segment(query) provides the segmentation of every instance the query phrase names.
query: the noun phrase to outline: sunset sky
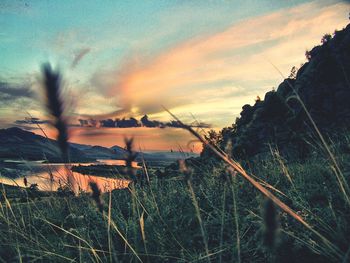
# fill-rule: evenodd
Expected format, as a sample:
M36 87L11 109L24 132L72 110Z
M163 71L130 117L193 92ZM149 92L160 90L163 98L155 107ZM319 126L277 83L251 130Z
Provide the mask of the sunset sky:
M335 29L342 29L349 21L350 1L319 0L315 1L248 0L244 1L40 1L1 0L0 5L0 127L13 126L15 121L28 117L28 112L34 117L46 120L40 83L40 65L48 61L63 73L65 86L65 96L72 122L78 124L77 119L91 117L95 119L123 117L140 117L147 113L151 119L166 121L172 120L163 110L162 104L185 121L192 122L193 117L218 129L232 124L245 104L253 104L256 96L264 97L265 93L278 85L283 79L271 64L275 65L287 77L291 68L305 62L305 51L320 43L321 37L326 33L333 33ZM186 147L191 138L182 130L171 128L130 128L126 129L89 127L72 127L71 141L109 146L122 143L123 137L134 135L140 148L147 150L167 150L171 148Z

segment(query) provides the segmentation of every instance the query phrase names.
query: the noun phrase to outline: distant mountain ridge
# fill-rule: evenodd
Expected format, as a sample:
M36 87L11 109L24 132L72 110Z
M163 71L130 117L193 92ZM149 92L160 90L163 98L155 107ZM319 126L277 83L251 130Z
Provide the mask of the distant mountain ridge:
M62 162L61 154L58 146L56 141L36 134L31 132L26 131L16 127L5 129L0 129L0 158L16 159L35 160L42 160L46 159L50 162ZM94 160L90 158L80 150L71 145L69 146L70 160L73 162L82 162L90 161Z
M0 158L11 159L38 160L42 160L46 159L50 162L62 162L59 148L56 141L16 127L5 129L0 129ZM111 148L95 145L89 145L73 143L69 143L70 162L88 162L95 161L98 159L123 159L126 157L127 153L125 149L117 145L110 147ZM148 152L144 153L138 153L137 160L145 159L147 161L162 160L173 161L185 158L198 156L197 154L191 153L167 152Z
M70 143L71 146L76 148L84 152L84 154L94 159L122 159L125 157L126 151L122 148L118 146L114 146L116 150L119 147L119 151L114 150L114 149L96 145L87 145L72 143Z

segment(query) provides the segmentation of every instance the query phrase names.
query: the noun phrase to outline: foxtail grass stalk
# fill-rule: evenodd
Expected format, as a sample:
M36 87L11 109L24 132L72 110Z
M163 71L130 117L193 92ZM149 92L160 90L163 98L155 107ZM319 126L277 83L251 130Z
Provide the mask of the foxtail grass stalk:
M46 100L46 106L48 111L51 116L53 125L56 129L58 133L57 138L58 144L61 150L63 160L66 164L69 160L68 151L68 131L66 122L64 114L64 104L61 96L62 90L61 80L61 76L59 72L54 72L49 64L44 64L42 67L42 72L44 77L43 82L45 90Z
M66 117L64 114L65 109L64 102L62 98L62 79L61 75L58 71L56 72L52 69L50 64L47 63L42 66L43 82L46 98L46 107L49 114L51 118L52 125L56 128L57 132L57 140L61 153L62 159L65 164L69 163L69 154L68 131L68 127ZM75 186L76 182L73 174L69 167L65 166L67 175L68 183L69 188L75 192Z

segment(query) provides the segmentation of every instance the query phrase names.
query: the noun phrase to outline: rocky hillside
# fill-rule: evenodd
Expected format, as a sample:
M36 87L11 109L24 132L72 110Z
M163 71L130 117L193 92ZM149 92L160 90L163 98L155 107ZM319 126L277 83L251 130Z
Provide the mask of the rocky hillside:
M240 116L232 127L223 129L216 139L222 148L226 146L228 141L232 141L234 156L240 158L248 157L269 151L269 144L276 146L283 153L301 157L308 153L309 149L307 141L315 135L315 130L302 106L303 102L317 126L324 134L332 135L350 127L350 24L347 27L333 35L325 35L322 39L322 45L315 47L305 54L309 61L302 66L293 77L285 79L278 87L276 91L267 92L263 100L258 100L253 106L244 104ZM204 149L202 156L210 154L208 149ZM302 102L299 101L298 96Z

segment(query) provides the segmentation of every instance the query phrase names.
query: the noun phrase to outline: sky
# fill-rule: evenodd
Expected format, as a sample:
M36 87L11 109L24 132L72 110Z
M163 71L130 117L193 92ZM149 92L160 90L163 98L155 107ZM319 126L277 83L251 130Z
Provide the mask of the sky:
M78 124L78 119L97 119L131 117L139 118L146 114L152 119L165 122L171 120L169 114L164 112L163 105L186 122L193 122L194 118L216 129L231 125L238 116L244 104L253 104L257 96L263 97L266 92L278 87L284 78L275 70L274 65L287 77L293 66L299 67L305 60L305 51L320 43L321 37L326 33L332 33L345 27L349 21L350 1L323 0L315 1L296 0L198 1L82 1L38 1L1 0L0 5L0 127L11 127L30 115L46 121L40 70L42 64L48 62L62 73L64 81L64 97L71 124ZM191 139L185 132L175 128L132 128L76 127L71 128L71 141L108 146L123 143L123 136L134 136L140 148L147 150L167 150L179 147L190 148ZM43 122L43 126L53 135L53 131ZM196 145L194 150L199 151L201 146ZM35 129L35 125L26 126Z

